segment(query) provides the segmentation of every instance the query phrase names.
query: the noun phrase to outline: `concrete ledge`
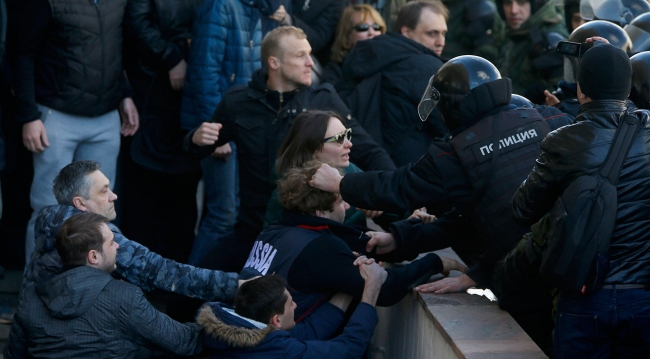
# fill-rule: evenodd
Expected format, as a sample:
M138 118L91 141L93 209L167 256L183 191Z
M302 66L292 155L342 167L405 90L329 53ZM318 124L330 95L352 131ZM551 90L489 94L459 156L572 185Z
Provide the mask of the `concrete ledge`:
M508 313L499 309L497 304L482 296L461 293L437 295L428 293L422 294L415 292L390 308L378 308L379 321L371 346L372 359L399 359L406 358L431 359L435 358L448 359L457 358L466 359L519 358L534 359L547 357L528 336ZM446 249L444 255L452 257Z

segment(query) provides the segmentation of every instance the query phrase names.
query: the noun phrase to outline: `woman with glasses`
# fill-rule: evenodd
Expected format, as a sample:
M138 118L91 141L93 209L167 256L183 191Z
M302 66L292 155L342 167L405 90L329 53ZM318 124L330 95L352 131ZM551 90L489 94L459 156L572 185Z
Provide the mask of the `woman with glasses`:
M352 130L343 125L344 120L336 113L328 111L308 111L296 117L296 118L278 152L278 158L275 169L276 177L281 178L291 167L301 167L307 162L314 159L327 163L342 170L344 173L361 172L360 168L349 162L349 156L352 146ZM277 189L273 194L267 208L265 220L265 226L275 221L277 217L283 208L278 199ZM354 208L346 210L346 219L345 223L366 226L366 221L364 213Z
M342 65L351 50L354 49L358 41L367 40L386 32L386 25L381 15L371 5L354 5L346 8L343 12L337 26L334 43L331 50L331 56L330 61L325 67L322 80L330 83L336 87L343 78Z

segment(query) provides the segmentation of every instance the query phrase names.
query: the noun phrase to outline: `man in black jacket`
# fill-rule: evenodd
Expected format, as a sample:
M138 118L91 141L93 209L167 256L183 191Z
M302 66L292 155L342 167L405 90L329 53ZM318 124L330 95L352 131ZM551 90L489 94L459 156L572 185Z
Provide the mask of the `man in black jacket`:
M359 83L353 93L352 100L348 100L353 112L359 114L359 121L388 152L397 166L415 162L424 155L433 138L444 136L447 132L439 118L439 111L434 111L431 120L426 122L420 121L414 107L419 101L429 78L442 66L443 60L439 57L444 49L448 14L446 7L439 1L429 2L417 1L406 4L400 11L395 24L395 32L390 32L366 41L360 41L346 59L343 65L343 72L345 77ZM378 85L381 89L378 97L368 96ZM372 112L368 111L369 106L373 108Z
M34 246L33 229L37 214L41 208L58 203L52 194L52 182L59 170L72 161L86 159L99 161L111 183L115 183L116 164L120 141L120 135L131 136L138 130L139 122L137 110L129 94L130 90L123 72L122 61L122 21L127 0L103 1L74 0L69 1L30 0L18 17L14 66L14 89L17 102L17 120L23 124L23 143L34 155L34 177L31 189L30 200L33 211L26 233L26 260L28 261ZM120 130L120 116L123 123Z
M200 168L197 159L183 151L182 144L186 131L179 127L181 101L193 22L201 1L145 0L128 0L126 8L124 22L124 66L134 93L134 101L139 111L142 126L131 141L124 141L121 161L123 177L129 179L121 183L121 195L122 201L120 227L125 234L164 256L184 263L188 262L197 218L196 199L196 190L200 175Z
M602 288L589 295L575 295L564 291L560 294L554 339L556 358L597 357L643 357L650 349L650 336L646 319L650 314L650 249L647 234L650 230L650 211L647 204L650 200L647 185L650 181L650 131L648 127L648 112L644 110L632 113L640 119L641 125L623 167L617 184L618 202L616 221L609 249L609 269ZM611 45L597 45L585 52L579 67L577 92L581 107L574 124L562 128L548 136L541 144L542 152L531 172L513 197L512 206L516 219L522 224L529 225L536 222L550 210L558 197L575 178L585 175L596 175L608 152L619 123L628 111L625 102L632 84L632 70L628 56L624 51Z
M365 170L393 169L394 165L387 153L379 147L353 118L330 84L311 86L311 69L313 62L310 57L311 48L303 31L293 26L275 28L263 39L261 52L264 68L256 72L248 86L236 86L230 89L218 106L211 122L206 122L188 134L185 139L188 150L205 155L209 154L215 147L234 140L239 150L240 192L240 208L234 235L220 242L219 246L208 257L209 261L201 266L239 271L245 262L254 240L261 231L267 203L275 186L272 177L272 169L275 165L276 155L295 117L302 112L309 110L326 110L333 111L348 119L344 125L353 129L356 149L351 156L353 161Z
M43 282L25 288L23 300L16 316L9 342L4 352L5 358L70 358L74 357L95 358L130 358L141 357L143 349L161 349L181 355L189 356L199 354L202 349L202 328L195 323L181 324L159 312L148 302L139 287L111 278L110 273L116 269L116 254L119 247L105 217L94 213L86 212L71 216L60 228L56 242L57 250L64 266L59 274Z
M418 110L424 120L435 106L439 109L443 120L450 133L442 140L433 142L425 156L416 164L404 166L393 172L367 172L342 176L325 165L316 173L313 183L317 188L340 193L347 202L358 207L385 210L411 209L425 206L432 214L440 214L454 207L469 217L471 222L482 234L485 250L477 265L461 276L419 286L418 291L441 293L464 291L473 286L490 287L494 264L511 249L530 228L516 224L510 212L510 199L540 152L539 143L550 130L571 123L568 119L560 115L545 119L535 110L509 105L511 94L510 80L501 77L497 69L485 59L472 56L461 56L447 62L432 78ZM508 311L542 348L548 352L551 344L550 294L524 285L515 293L506 293L499 298L499 305ZM541 311L536 305L544 306Z

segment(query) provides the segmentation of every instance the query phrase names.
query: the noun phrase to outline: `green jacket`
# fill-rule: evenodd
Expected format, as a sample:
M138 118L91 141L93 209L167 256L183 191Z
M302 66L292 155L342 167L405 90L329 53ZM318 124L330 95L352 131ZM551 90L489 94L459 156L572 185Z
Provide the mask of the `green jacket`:
M557 84L562 78L562 56L555 54L555 49L550 49L542 56L549 57L542 64L545 68L533 66L533 60L539 57L531 56L533 42L530 35L532 29L538 29L544 35L554 32L567 39L568 34L561 15L557 10L553 1L549 1L534 13L530 17L518 30L506 29L507 42L502 51L499 67L502 76L512 79L513 93L525 96L535 103L540 103L539 99L544 99L543 89L554 90Z

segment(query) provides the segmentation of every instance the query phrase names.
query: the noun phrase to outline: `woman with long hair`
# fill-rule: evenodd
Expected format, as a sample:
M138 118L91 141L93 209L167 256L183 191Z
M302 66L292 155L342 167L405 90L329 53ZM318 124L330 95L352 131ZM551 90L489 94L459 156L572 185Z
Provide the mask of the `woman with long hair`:
M323 74L322 81L330 83L336 87L339 82L343 79L342 69L342 65L351 50L354 49L358 41L367 40L379 35L386 33L386 25L384 20L380 14L370 5L361 4L346 7L338 23L335 36L335 40L331 50L331 56L330 61L325 67Z

